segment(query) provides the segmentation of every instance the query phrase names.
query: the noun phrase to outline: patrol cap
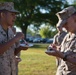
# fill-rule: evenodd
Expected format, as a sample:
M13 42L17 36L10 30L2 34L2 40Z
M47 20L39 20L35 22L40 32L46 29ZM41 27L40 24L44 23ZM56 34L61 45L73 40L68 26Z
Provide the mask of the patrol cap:
M75 7L71 6L70 6L66 8L65 8L61 11L57 13L56 14L59 20L56 26L58 27L62 27L67 21L68 18L76 12L76 11Z
M0 2L0 12L2 10L6 10L10 12L13 12L17 14L20 12L14 9L14 3L12 2Z

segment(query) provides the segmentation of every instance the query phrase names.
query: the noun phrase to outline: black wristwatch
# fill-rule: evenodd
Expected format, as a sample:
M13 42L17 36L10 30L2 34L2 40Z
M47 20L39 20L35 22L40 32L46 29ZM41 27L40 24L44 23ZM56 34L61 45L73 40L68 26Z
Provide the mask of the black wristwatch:
M63 60L66 61L67 61L67 55L64 55Z

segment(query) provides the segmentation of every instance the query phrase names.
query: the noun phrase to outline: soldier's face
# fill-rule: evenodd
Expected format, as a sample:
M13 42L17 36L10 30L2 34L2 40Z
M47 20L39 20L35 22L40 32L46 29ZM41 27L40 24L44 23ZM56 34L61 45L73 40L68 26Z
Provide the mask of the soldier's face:
M68 32L68 29L67 22L63 25L63 29L64 27Z
M74 18L73 17L69 17L71 18L68 18L67 23L67 30L70 32L75 32L76 30L76 23Z
M6 12L8 13L4 13L4 21L7 26L11 26L12 27L13 26L16 19L16 14L11 12Z

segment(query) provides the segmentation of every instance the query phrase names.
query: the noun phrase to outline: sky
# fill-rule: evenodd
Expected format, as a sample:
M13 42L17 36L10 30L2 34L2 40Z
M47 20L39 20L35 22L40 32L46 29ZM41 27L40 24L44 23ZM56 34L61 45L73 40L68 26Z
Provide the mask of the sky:
M72 4L74 0L68 0L66 1L70 3L68 4Z
M16 32L22 32L21 29L15 26L14 27L16 28Z

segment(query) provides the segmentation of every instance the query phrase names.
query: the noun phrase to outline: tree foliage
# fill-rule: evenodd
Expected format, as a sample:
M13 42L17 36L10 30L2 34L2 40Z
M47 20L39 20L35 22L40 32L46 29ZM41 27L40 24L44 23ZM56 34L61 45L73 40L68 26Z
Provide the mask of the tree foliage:
M49 38L53 37L56 33L58 31L52 31L52 29L53 27L47 24L47 25L40 28L39 33L40 34L42 38Z
M73 2L74 3L70 4L76 6L76 0L73 0Z

